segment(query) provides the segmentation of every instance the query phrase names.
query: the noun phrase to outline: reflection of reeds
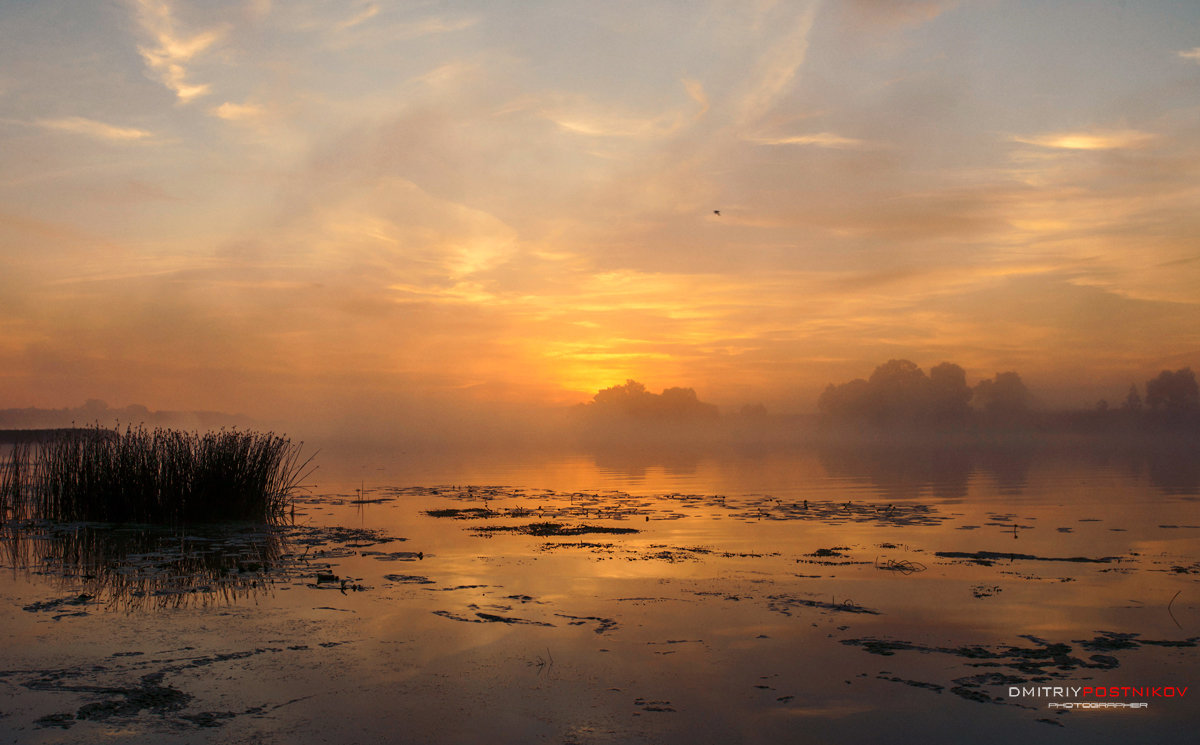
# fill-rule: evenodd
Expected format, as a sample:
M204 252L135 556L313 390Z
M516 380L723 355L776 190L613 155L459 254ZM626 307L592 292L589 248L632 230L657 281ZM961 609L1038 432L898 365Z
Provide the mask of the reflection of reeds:
M185 534L149 526L76 525L72 526L7 526L0 535L5 560L15 569L57 574L72 594L81 592L108 606L127 610L182 607L232 602L250 597L270 586L284 561L284 539L280 529L267 526L245 526Z
M25 472L29 459L29 443L17 443L11 446L9 457L5 459L0 459L0 525L8 519L14 519L22 517L18 512L22 504L22 496L24 492Z
M305 476L311 459L300 461L300 447L272 433L222 431L199 434L166 429L127 428L124 432L98 427L64 431L38 445L17 444L0 468L0 520L36 519L174 523L222 520L267 520L282 516L290 498Z

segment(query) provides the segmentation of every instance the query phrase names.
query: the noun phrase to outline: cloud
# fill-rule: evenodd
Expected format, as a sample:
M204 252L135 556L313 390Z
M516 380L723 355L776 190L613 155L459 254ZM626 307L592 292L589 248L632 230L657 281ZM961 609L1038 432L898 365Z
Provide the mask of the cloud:
M740 111L742 122L754 121L767 113L785 91L807 56L810 32L813 26L815 15L815 5L794 19L791 28L762 53L759 63L753 74L750 89L743 98Z
M858 29L894 29L920 25L928 22L957 5L957 0L846 0L841 8L848 18Z
M568 111L553 110L546 112L546 117L563 129L581 135L604 137L650 138L667 136L677 131L682 123L682 117L669 113L649 118L615 112L576 109Z
M258 104L246 103L240 104L232 102L226 102L211 110L213 114L219 118L229 121L255 121L261 119L266 113L266 108Z
M185 103L210 92L210 85L189 83L186 65L221 39L224 31L213 29L188 36L182 35L177 31L170 4L164 0L134 0L136 17L143 33L150 37L151 43L147 45L139 45L138 49L145 63L163 85L174 92L180 101Z
M396 20L392 12L383 9L375 2L364 5L362 10L346 19L338 21L324 18L311 17L301 21L297 27L308 30L330 30L325 44L332 49L341 50L366 47L387 48L399 41L406 41L463 31L477 25L482 20L482 16L430 16L408 20Z
M1028 136L1011 136L1012 141L1047 148L1077 150L1102 150L1139 149L1147 146L1157 138L1154 134L1135 130L1100 130L1091 132L1062 132Z
M350 18L338 24L337 29L343 30L355 27L365 22L378 15L380 9L378 4L372 2L367 4L361 11Z
M1179 51L1178 56L1182 58L1192 60L1200 63L1200 47L1196 47L1190 50Z
M869 143L862 140L846 137L829 132L823 132L804 135L797 135L768 138L752 138L748 141L764 145L809 145L839 149L860 148L869 146Z
M36 125L49 129L83 135L99 139L113 141L130 141L148 138L153 135L148 131L134 128L116 126L82 117L67 117L56 119L44 119L36 121Z
M682 83L689 98L699 106L698 111L690 117L682 110L668 111L652 116L647 116L615 110L608 110L579 96L551 104L542 112L545 117L566 131L590 136L640 138L659 138L675 134L689 122L701 118L709 109L709 101L702 85L694 80L684 79Z

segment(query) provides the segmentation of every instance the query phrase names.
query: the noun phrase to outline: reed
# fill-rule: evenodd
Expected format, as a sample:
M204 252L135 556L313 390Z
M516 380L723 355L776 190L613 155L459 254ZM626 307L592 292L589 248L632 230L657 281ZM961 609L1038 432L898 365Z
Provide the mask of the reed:
M301 461L301 447L276 434L231 430L201 433L128 427L123 431L99 427L65 430L40 443L14 445L7 461L0 464L0 520L40 519L62 521L78 520L107 522L178 523L235 520L271 521L282 517L300 483L311 473L311 457Z

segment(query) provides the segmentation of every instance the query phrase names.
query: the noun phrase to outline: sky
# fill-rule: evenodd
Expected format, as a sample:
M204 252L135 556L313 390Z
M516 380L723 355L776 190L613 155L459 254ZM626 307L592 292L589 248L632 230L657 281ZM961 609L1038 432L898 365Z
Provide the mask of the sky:
M1015 369L1046 403L1090 406L1166 369L1200 368L1200 9L1196 2L965 0L414 1L0 0L0 407L75 407L88 398L165 409L221 410L263 417L398 417L420 411L570 405L632 378L654 391L683 385L726 410L760 402L776 413L812 411L824 385L864 376L890 358L962 364L972 382Z

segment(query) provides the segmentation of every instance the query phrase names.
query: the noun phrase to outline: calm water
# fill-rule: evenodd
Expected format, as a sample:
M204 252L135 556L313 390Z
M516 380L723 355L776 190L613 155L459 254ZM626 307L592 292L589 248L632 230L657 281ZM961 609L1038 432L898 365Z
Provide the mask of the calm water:
M639 447L602 453L448 452L325 447L310 495L299 501L293 525L276 529L245 525L160 532L144 528L71 525L7 532L0 607L0 734L16 742L498 742L593 743L1194 742L1200 692L1194 691L1200 635L1200 464L1192 452L1008 448L987 450L853 449L659 454ZM1065 703L1147 703L1146 708L1062 709ZM1083 688L1146 688L1100 699ZM1017 695L1042 686L1068 689L1048 696Z

